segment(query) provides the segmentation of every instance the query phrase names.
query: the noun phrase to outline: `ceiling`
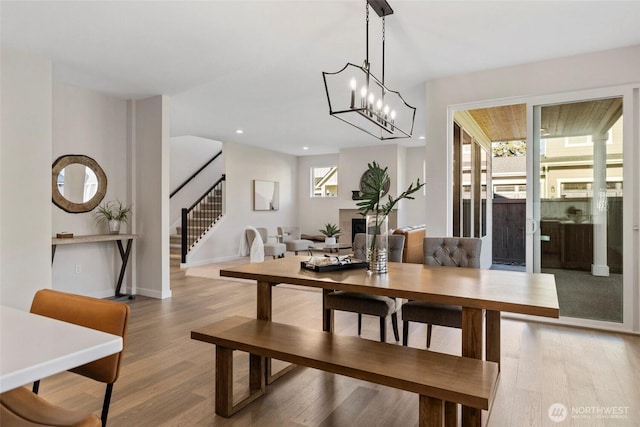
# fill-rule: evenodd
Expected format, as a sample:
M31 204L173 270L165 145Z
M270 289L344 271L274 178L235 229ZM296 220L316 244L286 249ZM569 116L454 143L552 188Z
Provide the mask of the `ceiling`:
M381 144L378 140L330 116L320 72L340 70L348 61L360 65L365 57L364 0L232 1L109 1L44 1L1 1L1 45L52 59L54 80L125 98L140 98L161 94L170 97L170 136L192 135L227 142L238 142L296 155L335 153L341 148ZM499 67L640 44L640 1L450 1L388 0L395 13L387 17L385 82L392 89L400 91L408 103L418 108L414 137L400 142L407 146L423 145L425 85L428 80ZM374 75L381 76L379 17L371 12L370 58Z
M607 133L622 115L622 97L542 106L541 111L541 135L547 138L581 136ZM526 140L526 104L521 104L510 105L469 110L471 116L491 142Z

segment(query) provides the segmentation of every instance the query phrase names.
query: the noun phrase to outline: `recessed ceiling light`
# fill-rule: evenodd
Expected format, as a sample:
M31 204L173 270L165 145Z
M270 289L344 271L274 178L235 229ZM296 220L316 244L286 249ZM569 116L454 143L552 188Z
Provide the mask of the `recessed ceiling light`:
M424 140L425 138L425 136L419 136L420 141L421 140Z
M244 133L242 129L237 129L236 132L238 134L242 134Z
M310 148L308 146L304 146L303 149L303 150L307 150Z

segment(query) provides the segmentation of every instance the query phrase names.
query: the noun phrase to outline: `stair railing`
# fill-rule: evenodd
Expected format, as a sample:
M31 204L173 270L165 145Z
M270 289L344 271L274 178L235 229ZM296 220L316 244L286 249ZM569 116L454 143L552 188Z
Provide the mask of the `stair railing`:
M186 264L186 256L191 248L205 233L224 213L224 193L226 178L224 173L221 178L211 187L192 205L188 208L182 208L181 213L181 262ZM205 209L205 207L213 207L213 209Z
M223 153L220 151L202 166L193 174L188 178L172 192L170 194L170 198L171 198L190 182L192 180L210 164Z

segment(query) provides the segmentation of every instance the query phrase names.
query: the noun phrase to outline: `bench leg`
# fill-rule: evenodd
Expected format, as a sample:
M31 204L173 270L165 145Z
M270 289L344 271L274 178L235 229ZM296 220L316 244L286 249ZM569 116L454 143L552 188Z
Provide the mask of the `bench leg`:
M219 415L228 418L253 401L264 394L265 390L264 368L265 358L256 355L250 354L250 387L249 396L234 405L233 400L233 349L219 346L216 346L216 381L215 388L216 392L215 401L215 412Z
M443 400L432 398L424 395L419 395L419 427L442 427L444 418Z
M453 402L446 401L444 404L445 409L444 418L445 424L444 422L445 427L458 427L458 404Z

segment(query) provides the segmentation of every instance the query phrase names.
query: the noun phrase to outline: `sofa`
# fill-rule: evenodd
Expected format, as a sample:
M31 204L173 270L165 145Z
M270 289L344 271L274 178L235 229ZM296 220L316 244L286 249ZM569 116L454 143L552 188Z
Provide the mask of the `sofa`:
M402 262L407 263L413 263L424 264L424 255L423 242L426 235L426 224L421 224L395 229L392 234L405 235L404 248L402 258Z

